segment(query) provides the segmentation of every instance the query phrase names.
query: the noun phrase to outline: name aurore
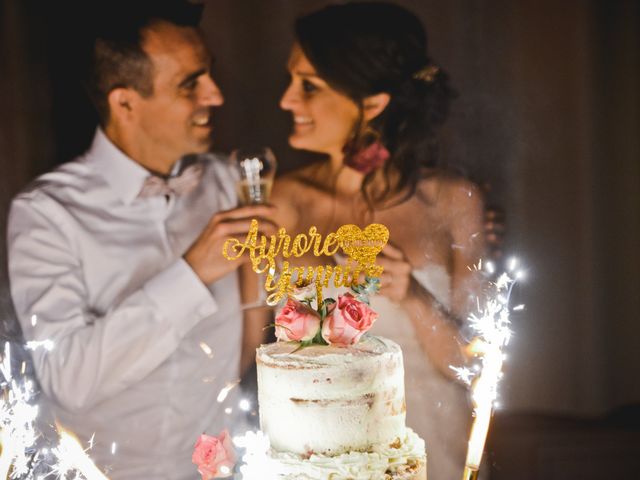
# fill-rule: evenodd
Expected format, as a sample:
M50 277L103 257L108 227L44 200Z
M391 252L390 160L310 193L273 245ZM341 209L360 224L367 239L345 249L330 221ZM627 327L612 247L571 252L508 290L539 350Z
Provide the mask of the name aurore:
M223 246L223 256L229 260L237 260L248 251L254 273L266 273L265 290L272 293L267 297L267 303L274 305L294 290L294 285L300 287L315 282L320 300L322 288L327 287L332 276L334 287L348 287L358 282L360 275L364 274L371 277L380 277L384 267L371 263L354 262L350 256L345 265L297 266L291 266L285 259L279 269L275 260L280 253L284 258L300 257L311 251L315 257L323 256L332 257L342 247L339 236L334 232L330 233L323 239L314 225L305 233L298 234L293 238L281 227L276 235L267 236L258 234L258 221L253 219L248 233L243 242L234 238L228 239Z

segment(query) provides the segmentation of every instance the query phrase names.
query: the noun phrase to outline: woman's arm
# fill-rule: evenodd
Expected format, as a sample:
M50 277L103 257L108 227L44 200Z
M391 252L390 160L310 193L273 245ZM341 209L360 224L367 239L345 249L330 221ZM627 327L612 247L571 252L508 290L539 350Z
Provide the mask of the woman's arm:
M469 182L461 180L448 180L438 201L442 203L442 221L446 222L451 240L450 246L451 304L449 309L439 303L411 274L413 268L400 249L390 246L386 247L379 262L385 269L382 293L400 304L408 313L416 332L417 337L425 353L443 375L453 378L454 374L449 365L460 366L466 362L459 330L460 323L467 315L474 302L480 286L480 276L473 268L481 257L484 247L484 238L482 218L483 206L482 196L477 188Z
M411 275L412 266L399 249L389 245L383 250L384 256L379 258L377 263L383 266L385 270L383 277L381 293L397 303L407 312L415 330L415 334L423 350L437 369L445 376L453 378L454 374L448 365L462 365L466 362L461 347L462 343L455 320L443 305Z
M254 362L257 348L266 341L266 337L265 328L272 320L273 313L271 307L265 306L245 309L243 313L243 338L240 369L242 375L244 375ZM260 297L260 278L251 268L251 263L246 263L240 267L239 274L239 280L241 291L242 305L248 305L257 303Z
M449 194L449 202L450 207L449 216L450 232L452 239L451 313L459 319L465 319L475 306L477 297L480 293L483 280L482 274L474 268L485 253L484 199L479 188L471 182L458 180L451 186Z

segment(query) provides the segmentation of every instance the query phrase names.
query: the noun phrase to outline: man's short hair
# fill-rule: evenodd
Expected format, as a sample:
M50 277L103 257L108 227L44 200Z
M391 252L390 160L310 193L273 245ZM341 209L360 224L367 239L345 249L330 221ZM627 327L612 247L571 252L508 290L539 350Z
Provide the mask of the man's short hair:
M132 88L145 97L153 95L153 67L150 59L143 49L144 31L159 22L165 21L176 25L196 28L200 22L203 6L183 0L127 0L109 2L109 11L102 13L89 57L84 83L89 96L96 108L101 126L105 126L109 119L108 95L115 88Z

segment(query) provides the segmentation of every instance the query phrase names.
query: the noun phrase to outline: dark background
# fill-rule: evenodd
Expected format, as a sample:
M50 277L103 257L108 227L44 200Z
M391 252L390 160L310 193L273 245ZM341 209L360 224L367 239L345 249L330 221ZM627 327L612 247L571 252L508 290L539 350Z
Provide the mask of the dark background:
M635 0L409 0L397 2L419 14L428 29L431 53L438 64L449 71L459 95L443 136L443 160L479 182L491 185L487 201L504 209L507 215L506 251L517 255L528 270L528 278L518 291L518 299L528 307L514 319L514 332L501 391L502 408L495 418L489 451L495 478L621 478L630 472L640 451L639 429L640 379L640 279L640 2ZM64 1L0 0L0 224L4 226L9 199L33 177L85 149L94 131L94 116L82 94L74 73L82 40L91 30L91 1L81 8ZM285 142L291 119L276 106L287 81L285 68L294 17L328 3L314 0L207 0L202 25L207 41L217 60L213 73L227 100L215 116L215 148L225 151L248 143L272 145L283 171L310 160L308 156L290 150ZM11 333L12 315L5 274L0 285L0 304L7 333Z

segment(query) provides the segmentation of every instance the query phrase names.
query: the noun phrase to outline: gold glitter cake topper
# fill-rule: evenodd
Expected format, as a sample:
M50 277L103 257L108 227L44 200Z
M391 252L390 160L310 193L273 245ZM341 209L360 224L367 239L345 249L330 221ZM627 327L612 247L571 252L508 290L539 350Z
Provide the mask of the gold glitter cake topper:
M308 233L299 233L292 239L283 226L276 235L267 236L258 234L258 221L253 219L248 233L243 242L233 237L224 243L222 254L228 260L237 260L248 251L252 264L252 270L257 273L266 273L265 290L271 294L267 297L267 304L274 305L291 293L295 287L299 287L314 283L317 289L318 299L322 299L322 289L328 286L332 275L334 287L349 287L358 283L361 273L369 277L380 278L384 268L376 263L376 258L389 239L389 229L381 224L370 224L363 230L351 224L341 226L336 232L330 233L323 238L315 226L310 227ZM317 257L325 256L332 257L340 250L348 257L345 265L330 264L318 266L291 266L286 259L279 266L275 259L280 255L285 259L302 256L310 252Z

